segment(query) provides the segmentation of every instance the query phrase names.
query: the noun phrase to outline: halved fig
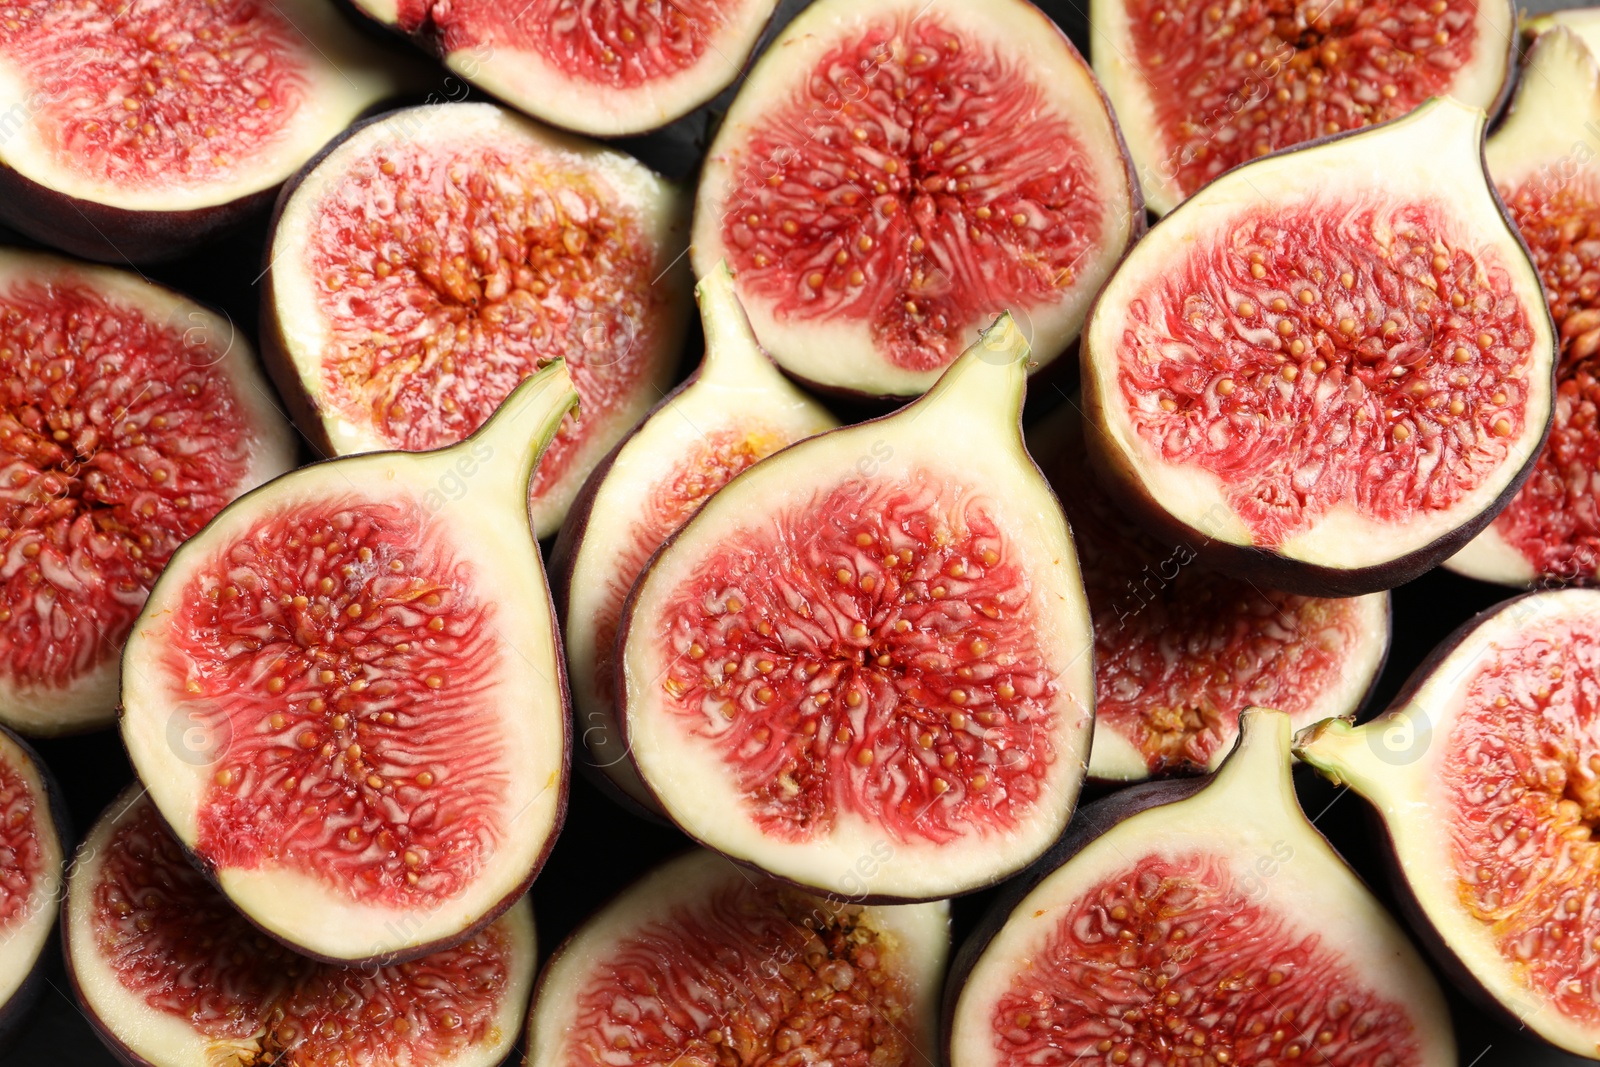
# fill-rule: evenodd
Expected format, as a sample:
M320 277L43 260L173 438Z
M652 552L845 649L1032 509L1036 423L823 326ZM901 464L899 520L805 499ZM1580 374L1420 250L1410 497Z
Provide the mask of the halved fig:
M1172 3L1168 0L1090 0L1094 68L1120 118L1149 207L1162 215L1230 168L1273 151L1397 118L1434 96L1450 96L1467 105L1496 112L1512 82L1516 10L1507 0L1320 0L1310 3Z
M1081 413L1071 400L1029 431L1028 444L1065 509L1074 536L1095 631L1095 727L1088 775L1099 780L1130 781L1158 775L1214 770L1234 746L1240 713L1249 705L1270 706L1287 713L1298 728L1331 717L1354 717L1370 693L1386 659L1391 630L1389 596L1383 592L1352 598L1321 598L1278 592L1205 569L1191 545L1165 546L1124 517L1088 470Z
M738 77L776 5L776 0L653 0L643 2L544 0L508 5L492 0L351 0L356 8L382 24L409 35L468 81L522 111L557 126L597 136L640 134L670 123L710 100Z
M64 848L61 838L64 823L58 789L37 754L14 734L0 726L0 947L0 1043L14 1031L40 992L42 981L40 969L42 955L54 927L63 878Z
M705 353L700 368L627 437L590 476L558 538L552 554L551 570L558 615L562 620L576 726L591 765L630 800L649 809L655 805L627 758L615 702L616 636L625 598L650 557L714 493L736 474L778 449L838 425L830 413L784 379L760 348L735 294L726 264L720 264L695 288L704 325Z
M1600 1059L1600 969L1594 946L1600 939L1600 847L1590 834L1600 814L1600 592L1568 588L1526 595L1492 608L1462 626L1420 667L1385 714L1358 728L1344 722L1323 723L1299 735L1296 751L1300 758L1368 799L1382 819L1397 889L1418 933L1448 976L1502 1019L1578 1055Z
M945 1026L950 1067L1020 1067L1039 1063L1276 1065L1310 1063L1342 1067L1454 1067L1458 1061L1448 1013L1440 988L1398 925L1310 823L1297 803L1290 771L1290 722L1282 713L1253 708L1242 714L1239 744L1213 777L1136 786L1084 809L1077 823L1035 875L999 903L961 949L946 989Z
M1076 340L1093 297L1144 224L1142 202L1114 119L1088 66L1055 24L1025 0L992 0L979 6L948 0L818 0L784 29L744 81L708 153L698 190L691 255L699 277L726 258L758 338L787 373L830 390L875 396L923 393L997 313L1009 309L1028 334L1039 367L1052 363Z
M1524 37L1536 42L1539 37L1556 28L1564 28L1578 38L1593 54L1600 56L1600 9L1588 8L1572 8L1523 17L1521 27ZM1528 69L1525 62L1524 73Z
M246 339L226 318L132 274L35 253L0 249L0 552L0 722L27 734L52 735L108 726L116 713L119 655L148 590L175 549L233 498L295 465L295 442Z
M566 681L544 571L527 520L526 492L535 464L577 398L559 362L517 388L483 429L457 446L428 453L381 453L326 462L284 476L234 503L176 553L136 624L124 657L122 735L134 767L184 848L249 920L303 954L332 961L385 963L414 958L472 936L521 896L541 866L565 812L568 760Z
M194 869L151 802L134 787L114 801L78 849L63 910L68 967L80 1004L99 1036L120 1060L143 1067L231 1067L265 1063L280 1067L318 1067L325 1064L404 1064L408 1067L490 1067L501 1062L516 1040L534 978L535 936L531 906L525 898L492 925L459 946L438 951L417 961L388 967L342 968L302 958L261 935Z
M554 359L564 359L583 403L583 419L564 426L541 465L532 491L534 522L541 538L555 532L588 472L664 393L672 379L687 323L688 269L680 263L686 233L685 202L678 191L630 156L545 128L490 104L439 104L391 112L357 128L285 190L274 225L262 303L263 352L300 428L325 455L388 449L424 450L453 444L477 429L517 383Z
M819 898L768 878L756 878L714 854L697 850L656 868L592 917L562 945L541 974L530 1016L525 1067L577 1067L599 1063L622 1067L676 1063L831 1063L846 1067L907 1067L934 1062L938 997L949 946L948 902L885 907ZM863 869L883 858L887 844L859 858Z
M85 0L69 4L35 2L9 5L0 30L0 222L49 245L94 259L144 262L183 254L270 205L275 189L368 107L404 87L403 66L355 34L326 0Z
M1083 371L1091 453L1114 494L1170 543L1190 543L1219 569L1277 588L1308 595L1356 595L1397 586L1434 566L1478 533L1518 489L1533 466L1550 422L1555 341L1536 271L1494 194L1480 157L1484 112L1441 98L1392 123L1247 164L1215 181L1167 217L1128 257L1102 293L1084 335Z
M1018 325L1003 315L922 398L892 415L805 440L748 468L709 500L645 568L623 612L617 683L628 751L662 809L689 835L743 863L822 892L884 900L936 899L996 883L1038 858L1065 826L1079 793L1093 721L1092 632L1072 540L1059 506L1024 448L1019 425L1029 351ZM887 843L890 852L866 875L854 871L856 859Z

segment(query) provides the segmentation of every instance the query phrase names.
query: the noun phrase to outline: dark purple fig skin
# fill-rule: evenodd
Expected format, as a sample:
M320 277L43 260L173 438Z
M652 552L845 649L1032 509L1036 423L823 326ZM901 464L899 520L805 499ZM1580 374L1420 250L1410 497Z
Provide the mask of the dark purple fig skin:
M53 773L27 741L6 727L0 725L0 734L16 745L37 770L43 786L44 814L52 824L64 854L70 851L72 844L72 828L63 793ZM50 948L47 941L23 982L8 1000L0 1004L0 1052L15 1036L42 992L45 983L43 974ZM66 898L62 882L62 899Z

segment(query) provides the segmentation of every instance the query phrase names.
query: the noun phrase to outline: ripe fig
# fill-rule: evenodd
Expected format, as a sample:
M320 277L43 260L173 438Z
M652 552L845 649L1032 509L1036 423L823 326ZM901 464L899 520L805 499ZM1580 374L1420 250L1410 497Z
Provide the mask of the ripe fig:
M490 104L442 104L391 112L357 128L287 188L273 226L262 306L263 350L301 430L328 456L384 449L424 450L454 443L476 430L519 381L556 358L564 359L581 398L584 418L565 425L540 466L533 490L533 517L541 538L555 532L588 472L669 387L687 323L689 269L680 262L686 233L685 202L677 190L626 154L552 131Z
M992 0L977 6L952 0L817 0L787 27L749 73L709 150L698 190L691 255L699 277L726 258L759 340L789 374L828 390L873 396L910 396L925 391L996 314L1009 308L1028 335L1039 367L1055 361L1077 339L1091 300L1144 223L1143 208L1115 121L1088 66L1060 30L1027 0Z
M1029 351L1018 325L1003 315L922 398L892 415L811 438L759 462L714 495L645 568L623 612L617 686L629 755L662 808L687 834L743 863L822 892L888 901L942 898L998 882L1038 858L1066 825L1080 788L1093 720L1092 632L1072 540L1059 506L1024 448L1019 425ZM856 864L877 849L889 852L868 874Z
M557 362L517 388L483 428L459 445L427 453L378 453L315 464L278 479L236 502L175 554L135 626L124 657L122 735L134 767L182 845L249 921L306 955L335 962L386 963L411 959L470 937L521 896L542 864L565 812L568 760L566 681L545 576L527 519L526 492L535 464L576 399L563 365Z
M1083 347L1084 400L1095 429L1087 438L1094 461L1115 496L1169 543L1190 543L1216 568L1273 588L1309 595L1350 596L1391 588L1436 565L1479 532L1519 488L1533 466L1550 422L1555 344L1537 273L1487 180L1480 152L1484 112L1440 98L1393 122L1249 163L1208 185L1166 218L1133 250L1102 293L1086 329Z
M0 722L27 734L52 735L108 726L115 716L119 653L148 590L174 550L233 498L294 466L295 442L245 337L227 320L177 294L125 272L28 252L0 250L0 457L7 483L0 505L0 551L8 562L0 577Z
M651 810L655 803L627 759L615 703L616 634L625 598L650 557L723 484L756 461L796 441L837 426L829 412L792 385L776 369L754 339L725 264L720 264L695 288L704 324L705 356L699 368L598 466L579 496L552 552L551 570L558 615L562 620L577 731L593 767L632 802Z
M136 1067L216 1067L267 1063L279 1067L319 1067L326 1064L403 1064L409 1067L493 1067L511 1051L534 978L535 938L531 907L525 898L489 927L462 944L398 966L346 968L307 960L260 935L193 867L148 798L135 787L122 794L98 821L76 855L63 911L68 968L79 1002L98 1035L120 1060Z
M1157 775L1213 771L1233 747L1240 711L1251 705L1276 707L1301 727L1329 717L1354 716L1368 697L1386 658L1391 630L1388 593L1349 598L1307 597L1264 588L1205 569L1193 545L1164 546L1123 516L1088 471L1081 414L1071 401L1029 431L1028 444L1065 509L1073 532L1095 631L1095 727L1088 775L1098 780L1131 781Z
M754 877L715 854L696 851L659 866L601 910L564 943L540 976L530 1015L525 1067L563 1067L579 1063L634 1065L747 1062L830 1063L845 1067L908 1067L935 1062L937 1000L949 946L949 908L946 902L882 907L816 897L768 878Z
M1600 591L1565 589L1529 594L1493 607L1462 626L1423 663L1385 714L1359 728L1340 721L1321 724L1301 733L1295 750L1302 760L1366 798L1382 819L1397 891L1419 935L1449 977L1497 1015L1561 1048L1592 1059L1600 1055L1600 974L1593 947L1600 938L1600 865L1591 831L1598 817L1596 771L1600 764L1600 703Z
M1306 818L1296 801L1290 770L1288 716L1252 708L1242 715L1239 743L1212 778L1134 786L1088 807L1038 871L1002 900L959 951L946 991L945 1029L950 1067L1014 1067L1042 1063L1120 1064L1201 1063L1259 1067L1305 1062L1341 1067L1455 1067L1458 1061L1447 1008L1438 986L1400 928Z
M93 259L144 262L180 256L271 204L276 188L364 110L405 86L403 67L355 34L326 0L86 0L74 3L11 4L0 24L0 76L7 88L0 120L0 222L47 244Z
M1172 3L1167 0L1090 0L1094 67L1123 125L1146 201L1162 215L1228 169L1273 151L1397 118L1436 95L1495 112L1512 81L1517 5L1500 0L1336 0L1306 4Z
M1575 35L1593 54L1600 56L1600 10L1580 7L1524 16L1521 26L1524 36L1536 42L1538 37L1558 27L1563 28ZM1524 74L1529 69L1525 63Z
M468 81L522 111L559 127L597 136L619 136L647 132L678 119L710 100L738 77L776 5L776 0L653 0L643 2L547 0L508 5L491 0L351 0L356 8L381 24L408 35Z
M63 877L64 848L61 837L65 821L56 784L35 752L14 734L0 726L0 947L0 1045L13 1033L41 990L40 960L55 924Z

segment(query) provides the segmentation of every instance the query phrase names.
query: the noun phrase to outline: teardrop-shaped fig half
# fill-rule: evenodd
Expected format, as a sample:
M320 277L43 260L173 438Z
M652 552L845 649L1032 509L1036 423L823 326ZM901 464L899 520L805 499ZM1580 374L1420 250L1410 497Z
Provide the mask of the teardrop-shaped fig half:
M566 360L584 415L563 427L539 467L531 497L538 535L553 535L589 471L664 393L673 377L687 324L689 270L682 262L687 204L680 192L628 155L541 126L490 104L439 104L391 112L357 128L285 190L270 241L262 310L264 356L302 431L328 456L386 449L424 450L455 443L477 429L517 383L554 359Z
M1041 1063L1120 1064L1205 1063L1244 1067L1312 1063L1340 1067L1453 1067L1458 1063L1449 1016L1440 988L1398 925L1310 823L1297 803L1290 772L1290 722L1284 714L1253 708L1243 713L1239 743L1214 776L1206 779L1135 786L1087 808L1039 871L1001 902L959 951L946 991L945 1026L950 1067L1025 1067Z
M525 1067L650 1067L658 1064L753 1062L830 1063L842 1067L910 1067L935 1063L937 1004L949 946L949 908L947 902L877 907L816 897L770 878L756 877L712 853L696 851L659 866L593 916L557 952L541 974L530 1017Z
M1029 350L1016 324L1003 315L923 398L892 415L808 439L755 464L714 495L645 568L624 610L617 686L630 756L663 810L691 836L741 862L823 892L884 900L940 898L995 883L1037 859L1066 824L1080 788L1093 719L1092 633L1072 541L1059 505L1023 447L1019 424Z
M484 428L458 446L426 453L377 453L304 467L240 499L178 551L150 598L124 654L122 735L135 768L164 818L201 867L250 921L306 955L338 962L404 960L464 940L510 906L532 881L559 829L567 796L568 714L564 669L544 572L526 513L526 491L534 466L577 398L559 362L518 387Z
M1094 69L1120 117L1148 205L1162 215L1230 168L1266 153L1400 117L1433 96L1448 96L1494 113L1511 87L1517 5L1502 0L1338 0L1296 5L1184 2L1165 0L1090 0Z
M1220 570L1276 588L1308 595L1350 596L1392 588L1438 564L1483 529L1529 475L1551 421L1555 340L1537 273L1487 180L1481 154L1484 112L1441 98L1394 122L1252 162L1218 179L1171 213L1133 250L1101 294L1084 335L1083 372L1091 454L1114 496L1170 543L1188 543Z
M1095 630L1095 728L1088 774L1097 780L1130 781L1157 775L1214 770L1233 748L1240 713L1249 705L1271 706L1288 714L1297 728L1331 717L1353 717L1368 697L1385 661L1391 633L1389 595L1381 592L1353 598L1309 597L1268 589L1206 569L1192 545L1168 546L1151 537L1122 515L1088 471L1081 412L1071 400L1028 432L1028 445L1066 511L1077 548Z
M1594 948L1600 937L1600 845L1591 834L1600 817L1600 699L1600 591L1566 589L1531 594L1503 603L1463 625L1420 667L1385 715L1359 727L1336 721L1302 732L1295 749L1300 758L1368 799L1382 819L1398 895L1441 968L1468 993L1509 1023L1579 1055L1600 1059L1600 968Z
M597 136L640 134L670 123L710 100L738 77L776 5L776 0L530 0L509 5L498 0L351 0L355 7L381 24L409 35L468 81L522 111L560 127Z
M588 763L636 804L652 809L655 802L627 759L615 702L616 637L624 600L650 557L707 499L736 474L778 449L838 425L830 414L784 378L757 344L722 263L696 287L705 333L705 355L699 368L600 464L581 493L552 551L551 570L558 615L562 619L577 733L586 750Z
M330 1064L391 1064L409 1067L494 1067L511 1051L535 976L535 937L531 905L524 899L491 925L459 945L398 966L348 968L313 962L263 937L195 870L151 803L135 786L122 794L96 823L75 857L63 913L68 967L80 1005L101 1039L120 1060L136 1067L319 1067Z
M14 734L0 726L0 1045L16 1030L42 989L41 960L56 918L63 877L63 819L60 792L38 755Z
M1077 338L1093 296L1144 224L1143 207L1114 118L1085 62L1058 28L1027 0L818 0L786 27L745 79L709 151L698 189L691 254L698 277L726 258L758 338L788 373L829 390L874 396L923 393L997 313L1009 309L1030 340L1039 367L1055 361Z
M87 0L81 3L14 4L0 22L0 221L40 241L86 257L114 262L143 262L180 255L270 205L275 189L363 111L404 86L407 65L360 38L327 0L236 0Z
M0 502L0 723L31 735L54 735L110 726L116 713L120 652L147 593L175 549L232 499L295 465L295 441L245 336L226 318L130 273L30 252L0 250L0 460L6 487Z

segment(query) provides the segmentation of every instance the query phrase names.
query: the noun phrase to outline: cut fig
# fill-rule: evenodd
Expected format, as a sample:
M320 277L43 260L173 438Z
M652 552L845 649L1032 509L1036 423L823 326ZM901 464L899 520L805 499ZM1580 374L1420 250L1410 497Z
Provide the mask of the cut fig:
M710 499L645 568L624 609L617 684L629 754L663 811L691 836L743 863L825 893L891 900L933 900L996 883L1038 858L1066 825L1079 791L1093 721L1092 633L1072 541L1059 506L1023 446L1019 424L1029 350L1016 324L1003 315L922 398L892 415L804 440L746 470ZM856 860L887 844L889 853L866 874L855 871Z
M271 204L276 188L368 107L404 87L403 67L355 34L326 0L86 0L74 3L12 3L0 25L0 221L40 241L92 259L142 262L182 255Z
M1506 1021L1586 1058L1600 1058L1600 970L1593 947L1600 935L1600 847L1590 834L1600 814L1600 699L1600 592L1570 589L1533 593L1501 604L1463 625L1418 669L1387 713L1360 727L1337 721L1301 733L1296 754L1329 777L1349 786L1373 804L1387 833L1396 887L1416 929L1449 977Z
M1483 529L1528 476L1550 423L1555 340L1535 269L1494 195L1480 157L1484 112L1441 98L1392 123L1243 165L1189 198L1132 251L1102 293L1084 334L1083 371L1091 454L1114 496L1171 544L1188 544L1219 569L1277 589L1309 595L1348 596L1394 587L1439 563Z
M721 263L695 289L704 324L705 354L701 367L597 467L580 496L553 549L551 568L559 617L564 620L564 638L577 730L593 767L632 801L649 809L655 804L627 759L615 703L616 636L624 600L649 558L707 499L736 474L778 449L838 425L826 410L784 379L758 345L736 296L727 267Z
M133 788L113 803L78 849L64 910L66 956L80 1004L102 1040L122 1061L144 1067L217 1067L268 1063L277 1067L318 1067L325 1064L403 1064L409 1067L494 1067L515 1043L535 974L535 938L531 906L525 899L468 941L413 962L387 967L345 968L305 960L260 934L196 871L148 798Z
M534 466L577 398L559 362L517 388L483 429L457 446L428 453L381 453L326 462L284 476L236 502L175 554L134 629L124 657L122 734L134 767L179 841L247 919L304 954L333 962L409 960L471 936L521 896L541 865L565 812L568 758L566 683L545 576L526 516L526 491Z
M64 823L58 790L36 753L11 732L0 726L0 947L0 1043L11 1035L41 991L41 959L54 927L63 877L64 854L60 826Z
M949 908L947 902L881 907L819 898L767 878L756 878L712 853L694 852L663 864L610 903L567 940L544 969L531 1009L525 1067L577 1067L601 1063L624 1067L679 1063L829 1063L843 1067L908 1067L935 1062L936 1018L949 941ZM881 849L862 857L863 867L882 856Z
M275 223L263 296L263 349L301 429L327 455L387 449L425 450L455 443L477 429L517 383L555 358L564 358L582 401L583 418L564 427L540 466L533 490L533 516L540 537L554 533L588 472L670 387L687 323L688 271L682 260L686 205L678 191L628 155L546 129L491 104L441 104L392 112L356 129L286 191Z
M1274 151L1400 117L1431 97L1448 95L1467 105L1496 111L1512 82L1516 5L1500 0L1324 0L1313 3L1172 3L1168 0L1090 0L1094 68L1121 120L1148 205L1162 215L1230 168Z
M1243 713L1239 744L1211 779L1138 785L1087 808L1038 873L1000 902L961 949L946 989L945 1026L950 1067L1021 1067L1032 1064L1222 1064L1243 1067L1311 1063L1342 1067L1455 1067L1458 1061L1447 1008L1437 984L1403 932L1304 815L1297 802L1290 773L1290 722L1284 714L1253 708Z
M1595 56L1600 56L1600 10L1592 8L1573 8L1524 17L1521 28L1525 37L1534 39L1556 28L1563 28L1575 35ZM1531 68L1525 63L1524 74ZM1579 99L1586 99L1580 92Z
M648 0L644 2L545 0L509 5L490 0L352 0L355 7L385 26L407 34L467 80L522 111L557 126L597 136L619 136L646 132L670 123L709 101L738 77L776 5L776 0Z
M34 253L0 250L0 456L6 487L0 500L0 648L0 723L33 735L61 734L110 725L116 712L119 654L149 588L174 550L235 496L294 466L295 442L245 337L227 319L131 274Z
M787 373L830 390L875 396L923 393L997 313L1009 309L1027 333L1040 367L1055 361L1076 339L1094 295L1143 225L1143 208L1116 123L1088 66L1056 25L1025 0L991 0L979 6L946 0L818 0L784 29L746 78L708 153L698 191L691 255L699 277L726 258L758 338Z
M1131 781L1156 775L1213 771L1233 747L1240 712L1250 705L1273 706L1300 728L1325 718L1354 716L1370 694L1385 661L1391 631L1388 593L1351 598L1314 598L1267 589L1205 569L1191 545L1166 546L1139 529L1119 512L1088 471L1081 413L1070 401L1028 432L1028 445L1065 509L1073 532L1095 631L1095 728L1088 773L1096 780Z

